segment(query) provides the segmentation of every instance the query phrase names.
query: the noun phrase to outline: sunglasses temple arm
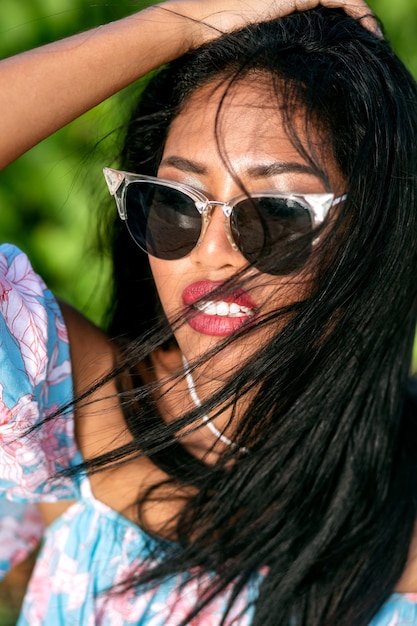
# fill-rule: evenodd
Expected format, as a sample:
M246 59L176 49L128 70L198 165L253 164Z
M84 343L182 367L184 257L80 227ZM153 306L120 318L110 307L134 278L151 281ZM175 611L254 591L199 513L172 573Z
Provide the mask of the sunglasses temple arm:
M332 206L336 206L347 199L348 194L346 193L334 199L332 203Z
M117 207L120 218L124 220L126 219L126 213L122 201L122 194L126 180L125 176L120 172L111 168L103 167L103 173L110 193L114 198L116 202Z

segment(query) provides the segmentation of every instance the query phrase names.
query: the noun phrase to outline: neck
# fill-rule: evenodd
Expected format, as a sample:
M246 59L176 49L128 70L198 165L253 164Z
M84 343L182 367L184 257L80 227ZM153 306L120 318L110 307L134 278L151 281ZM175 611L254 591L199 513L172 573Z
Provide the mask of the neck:
M206 414L202 414L202 419L206 426L217 439L226 445L245 453L249 453L249 450L230 439L223 432L218 429L210 418ZM201 407L201 401L197 393L195 383L191 373L190 367L186 357L182 354L182 358L185 371L186 380L191 399L196 407Z

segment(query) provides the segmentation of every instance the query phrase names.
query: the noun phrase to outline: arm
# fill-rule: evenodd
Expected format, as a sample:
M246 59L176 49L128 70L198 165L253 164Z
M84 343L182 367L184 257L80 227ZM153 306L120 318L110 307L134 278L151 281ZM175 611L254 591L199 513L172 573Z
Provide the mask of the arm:
M0 62L0 117L2 125L0 153L0 170L34 145L69 122L150 71L224 32L233 30L253 21L260 21L283 16L297 10L304 10L321 4L328 7L342 7L356 18L371 13L363 0L350 0L345 8L346 0L171 0L148 8L124 19L24 53ZM375 29L375 22L369 17L363 24Z

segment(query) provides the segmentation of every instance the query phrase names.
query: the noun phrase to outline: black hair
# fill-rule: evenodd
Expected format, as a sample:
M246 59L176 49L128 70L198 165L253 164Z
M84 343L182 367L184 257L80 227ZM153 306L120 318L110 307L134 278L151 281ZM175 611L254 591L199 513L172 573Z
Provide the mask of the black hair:
M310 294L292 307L283 327L281 310L261 322L274 329L267 344L249 359L201 409L206 412L251 396L243 419L236 425L236 438L251 447L248 455L230 454L211 467L192 458L171 435L179 428L164 426L145 386L135 390L134 402L122 402L135 445L119 454L146 453L176 481L196 489L177 519L177 542L170 548L164 545L164 558L135 579L134 584L157 582L172 574L203 571L214 574L189 619L213 597L230 588L230 606L263 567L267 571L255 603L253 624L257 626L336 626L367 625L390 594L404 569L416 516L416 412L407 390L416 318L417 146L417 89L414 81L387 43L341 11L317 8L222 36L162 68L146 83L129 123L119 165L125 170L156 176L170 124L193 93L204 85L221 80L225 86L255 75L270 76L277 93L277 106L284 106L288 131L298 147L312 160L311 147L302 145L291 121L294 107L303 112L307 129L318 127L336 164L345 177L348 195L333 222L329 223L319 251L314 286ZM141 360L154 348L174 341L172 330L162 314L147 258L131 240L123 224L116 223L113 232L114 295L109 332L129 342L128 364ZM202 411L194 410L180 423L195 424ZM91 469L116 459L102 456Z

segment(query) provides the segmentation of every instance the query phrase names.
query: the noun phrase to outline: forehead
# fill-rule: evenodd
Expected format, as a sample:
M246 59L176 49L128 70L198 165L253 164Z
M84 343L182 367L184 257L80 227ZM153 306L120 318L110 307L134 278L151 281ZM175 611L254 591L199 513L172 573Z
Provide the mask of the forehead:
M168 140L175 138L175 143L192 150L198 148L201 152L201 145L206 144L210 148L217 144L231 156L237 147L241 151L254 153L275 148L274 144L284 138L282 114L270 81L257 79L257 81L248 79L229 86L223 83L211 83L196 91L187 101L183 109L173 122L168 135Z
M206 164L227 163L238 173L242 168L277 160L304 163L309 159L321 170L329 159L328 144L322 134L312 126L307 130L304 111L301 106L293 106L289 116L292 133L288 132L288 111L284 109L279 90L268 76L250 76L231 85L224 82L211 83L199 89L189 97L182 110L171 124L165 145L164 158L173 154ZM301 152L293 140L294 131L305 152ZM334 169L331 162L330 169Z

